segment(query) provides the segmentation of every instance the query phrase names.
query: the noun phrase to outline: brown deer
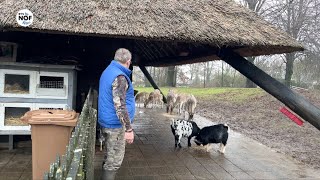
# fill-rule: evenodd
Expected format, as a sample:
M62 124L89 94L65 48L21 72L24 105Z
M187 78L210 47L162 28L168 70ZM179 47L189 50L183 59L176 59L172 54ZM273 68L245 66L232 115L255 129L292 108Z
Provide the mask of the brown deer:
M138 106L139 108L140 106L140 104L145 102L149 95L149 93L145 92L141 92L137 94L136 93L135 99L136 103Z
M192 120L195 113L195 109L197 104L197 101L195 97L193 96L195 95L190 94L192 95L189 95L186 102L184 106L184 116L186 111L187 112L189 116L188 119L188 120Z
M177 96L176 95L173 90L169 90L167 97L167 113L172 114L174 107L174 105L176 101Z
M175 104L174 102L174 106L175 108L178 104L179 105L178 113L180 116L183 109L184 109L184 105L187 100L187 95L183 94L179 94L176 99Z
M160 103L161 104L161 108L163 108L163 103L164 105L162 98L163 100L163 96L157 88L155 91L150 93L149 96L145 102L144 105L145 109L147 107L149 103L152 103L152 109L156 103Z

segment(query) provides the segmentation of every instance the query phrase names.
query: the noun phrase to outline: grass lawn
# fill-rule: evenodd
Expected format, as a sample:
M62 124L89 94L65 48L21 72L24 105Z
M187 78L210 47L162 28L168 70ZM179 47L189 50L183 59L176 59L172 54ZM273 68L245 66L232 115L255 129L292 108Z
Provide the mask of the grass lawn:
M219 100L225 100L235 102L240 102L256 97L261 96L265 94L265 91L259 88L196 88L180 87L178 88L174 88L178 94L179 93L192 94L198 98L211 98ZM152 92L154 88L150 87L136 87L135 89L139 91L140 92ZM161 90L166 96L170 87L160 87Z

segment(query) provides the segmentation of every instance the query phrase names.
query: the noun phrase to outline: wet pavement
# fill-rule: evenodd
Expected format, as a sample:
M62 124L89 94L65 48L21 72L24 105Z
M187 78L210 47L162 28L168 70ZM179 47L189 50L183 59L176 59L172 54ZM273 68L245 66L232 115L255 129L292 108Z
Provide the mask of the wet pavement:
M27 142L28 145L22 145L25 147L16 147L16 148L12 150L8 150L8 148L6 147L0 148L0 180L31 180L32 178L32 163L31 142Z
M276 152L271 149L235 132L231 131L225 154L221 154L217 151L220 145L214 145L210 151L206 152L205 147L197 146L192 140L192 147L188 149L186 139L182 139L182 148L174 148L174 138L171 132L170 125L170 117L174 117L164 113L164 109L143 109L138 109L136 119L134 123L135 135L135 140L133 144L127 146L124 161L117 175L117 179L128 179L132 180L143 179L157 179L161 180L172 179L209 179L213 180L220 179L241 179L245 180L254 179L308 179L306 180L320 179L320 170L316 170L309 168L301 163L296 161L290 157ZM28 180L32 178L32 169L31 142L19 142L14 150L10 151L5 147L0 147L0 180ZM95 161L95 179L100 179L101 169L103 154L97 146L97 151ZM195 116L195 121L201 127L215 124L206 119L199 116Z
M128 179L132 180L141 179L179 179L183 180L188 179L209 179L213 180L220 179L241 179L245 180L254 179L320 179L320 170L316 170L309 168L301 163L296 161L290 157L276 152L269 148L257 142L231 130L225 154L218 153L219 144L214 145L210 151L206 153L206 148L197 145L192 141L192 147L188 149L186 139L183 138L182 144L182 148L174 148L174 139L170 127L170 117L174 117L164 113L165 109L148 109L140 108L138 111L134 124L135 136L135 142L131 145L127 145L124 161L117 175L117 179ZM98 151L96 154L95 167L95 179L99 179L101 172L101 166L103 157L103 153ZM206 119L199 116L195 116L195 122L201 127L215 124Z

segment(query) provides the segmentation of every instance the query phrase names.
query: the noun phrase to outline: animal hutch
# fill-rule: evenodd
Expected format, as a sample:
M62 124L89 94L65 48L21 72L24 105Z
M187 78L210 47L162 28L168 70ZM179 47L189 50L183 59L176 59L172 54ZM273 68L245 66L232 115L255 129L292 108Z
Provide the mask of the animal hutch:
M77 67L73 65L60 65L38 64L29 63L9 62L0 61L0 135L9 135L9 148L12 147L12 135L30 134L30 126L26 123L20 120L20 117L24 115L27 111L41 109L74 109L75 105L76 93Z

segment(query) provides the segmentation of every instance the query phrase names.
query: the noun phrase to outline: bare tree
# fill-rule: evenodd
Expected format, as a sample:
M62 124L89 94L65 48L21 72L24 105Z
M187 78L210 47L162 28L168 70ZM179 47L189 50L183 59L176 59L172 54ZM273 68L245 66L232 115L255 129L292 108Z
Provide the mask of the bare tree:
M211 62L209 61L202 63L203 65L203 86L204 88L209 87L210 82L211 78L211 75L213 66Z
M224 63L226 62L222 61L221 68L221 87L224 87Z
M176 87L176 83L177 71L177 66L169 66L167 70L167 86L174 87Z
M214 66L212 61L208 61L207 63L206 61L206 74L205 78L207 83L207 87L212 86L211 84L213 71L213 66Z
M268 9L265 14L269 20L277 26L285 30L289 35L300 42L304 42L310 32L314 30L312 24L314 24L313 19L320 14L315 12L319 9L318 4L317 6L319 0L271 0L272 7L271 5L272 9ZM285 78L285 84L290 87L293 71L294 61L298 58L299 54L295 53L287 53L285 56L286 69Z
M246 7L260 15L260 11L261 13L262 11L261 12L262 8L266 2L266 0L242 0L244 1L240 1L240 5L241 4Z
M244 0L240 2L242 5L248 8L253 11L257 14L259 14L266 1L267 0ZM252 88L257 86L251 81L251 80L247 78L246 83L246 87L248 88ZM250 62L254 64L255 58L256 57L249 57L246 59Z
M194 79L195 77L196 72L197 74L196 69L196 64L189 64L190 72L190 77L191 75L190 79L191 83Z

